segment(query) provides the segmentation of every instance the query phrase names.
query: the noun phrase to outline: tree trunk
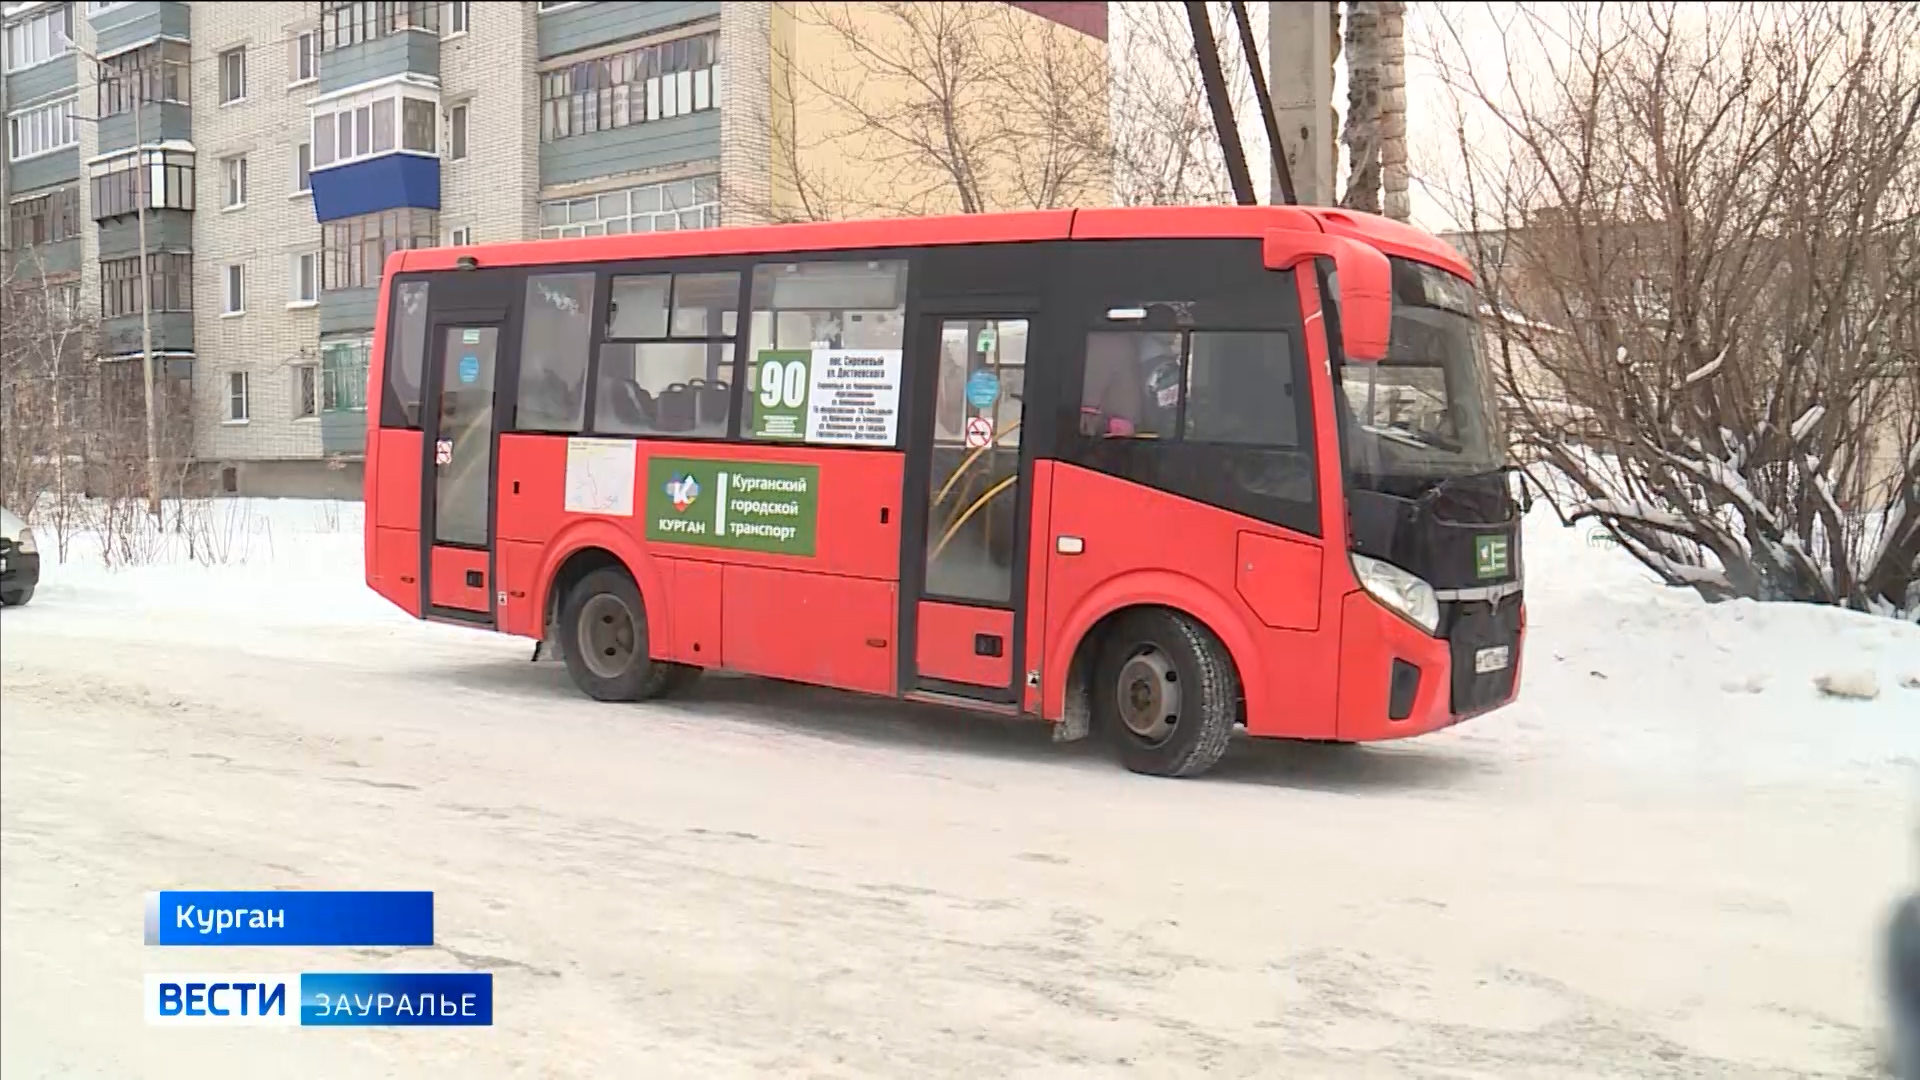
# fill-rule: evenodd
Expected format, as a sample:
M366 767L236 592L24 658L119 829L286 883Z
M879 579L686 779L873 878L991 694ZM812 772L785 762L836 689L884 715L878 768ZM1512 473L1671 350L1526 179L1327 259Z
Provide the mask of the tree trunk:
M1380 212L1381 163L1380 132L1380 4L1371 0L1354 0L1349 6L1345 30L1345 53L1348 61L1349 101L1342 141L1349 153L1350 172L1342 203L1346 208L1373 213Z

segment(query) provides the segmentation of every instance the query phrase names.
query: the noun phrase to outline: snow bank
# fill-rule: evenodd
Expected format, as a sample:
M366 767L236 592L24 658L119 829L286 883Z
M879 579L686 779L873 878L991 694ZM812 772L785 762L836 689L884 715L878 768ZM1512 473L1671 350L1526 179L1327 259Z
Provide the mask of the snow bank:
M1920 763L1920 625L1811 605L1743 601L1709 604L1690 591L1667 587L1588 523L1565 528L1541 503L1528 516L1523 550L1530 628L1518 705L1458 727L1445 739L1517 741L1543 755L1576 754L1615 759L1636 767L1761 779L1815 771L1863 771L1883 783L1889 765ZM169 632L262 649L264 628L321 625L365 635L487 637L455 628L422 627L364 586L360 504L294 500L224 500L250 539L230 565L200 566L175 550L154 566L106 570L97 559L97 537L79 537L66 565L48 565L35 608L64 618L165 619ZM1871 679L1880 691L1874 700L1841 700L1817 689L1821 678Z

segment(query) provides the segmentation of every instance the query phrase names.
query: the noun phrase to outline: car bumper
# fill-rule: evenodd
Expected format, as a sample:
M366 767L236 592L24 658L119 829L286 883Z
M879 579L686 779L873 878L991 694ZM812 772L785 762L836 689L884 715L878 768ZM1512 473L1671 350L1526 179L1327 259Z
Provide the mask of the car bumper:
M40 556L36 553L20 553L8 551L0 557L4 564L0 569L0 592L17 592L37 586L40 574Z
M1517 697L1525 622L1523 601L1515 601L1511 634L1506 640L1451 640L1430 636L1385 608L1362 591L1347 596L1343 616L1337 739L1353 742L1383 741L1431 733L1506 705ZM1504 644L1508 649L1506 667L1478 676L1469 667L1479 649ZM1505 684L1487 693L1489 676Z

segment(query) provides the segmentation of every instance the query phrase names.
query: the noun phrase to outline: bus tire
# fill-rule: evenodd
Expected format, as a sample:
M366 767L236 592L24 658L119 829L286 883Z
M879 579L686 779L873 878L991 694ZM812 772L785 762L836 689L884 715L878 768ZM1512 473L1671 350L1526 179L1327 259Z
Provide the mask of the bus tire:
M1093 678L1093 712L1096 723L1103 726L1129 771L1172 778L1198 776L1213 767L1225 753L1236 722L1240 689L1237 672L1223 645L1203 626L1187 616L1167 609L1145 609L1123 616L1106 635Z
M622 568L604 567L588 573L570 591L563 602L558 629L565 663L576 685L596 701L631 702L657 697L666 689L678 666L650 659L648 629L644 602L633 580Z

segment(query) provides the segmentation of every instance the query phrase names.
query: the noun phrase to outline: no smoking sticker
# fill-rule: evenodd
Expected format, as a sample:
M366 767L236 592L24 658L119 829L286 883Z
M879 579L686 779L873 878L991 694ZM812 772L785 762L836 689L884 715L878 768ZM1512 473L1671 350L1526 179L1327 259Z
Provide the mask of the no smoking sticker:
M436 440L435 453L435 464L443 466L450 464L452 459L453 445L451 440L445 439Z
M970 448L984 447L992 440L993 426L990 418L977 416L967 419L965 433L965 445Z

